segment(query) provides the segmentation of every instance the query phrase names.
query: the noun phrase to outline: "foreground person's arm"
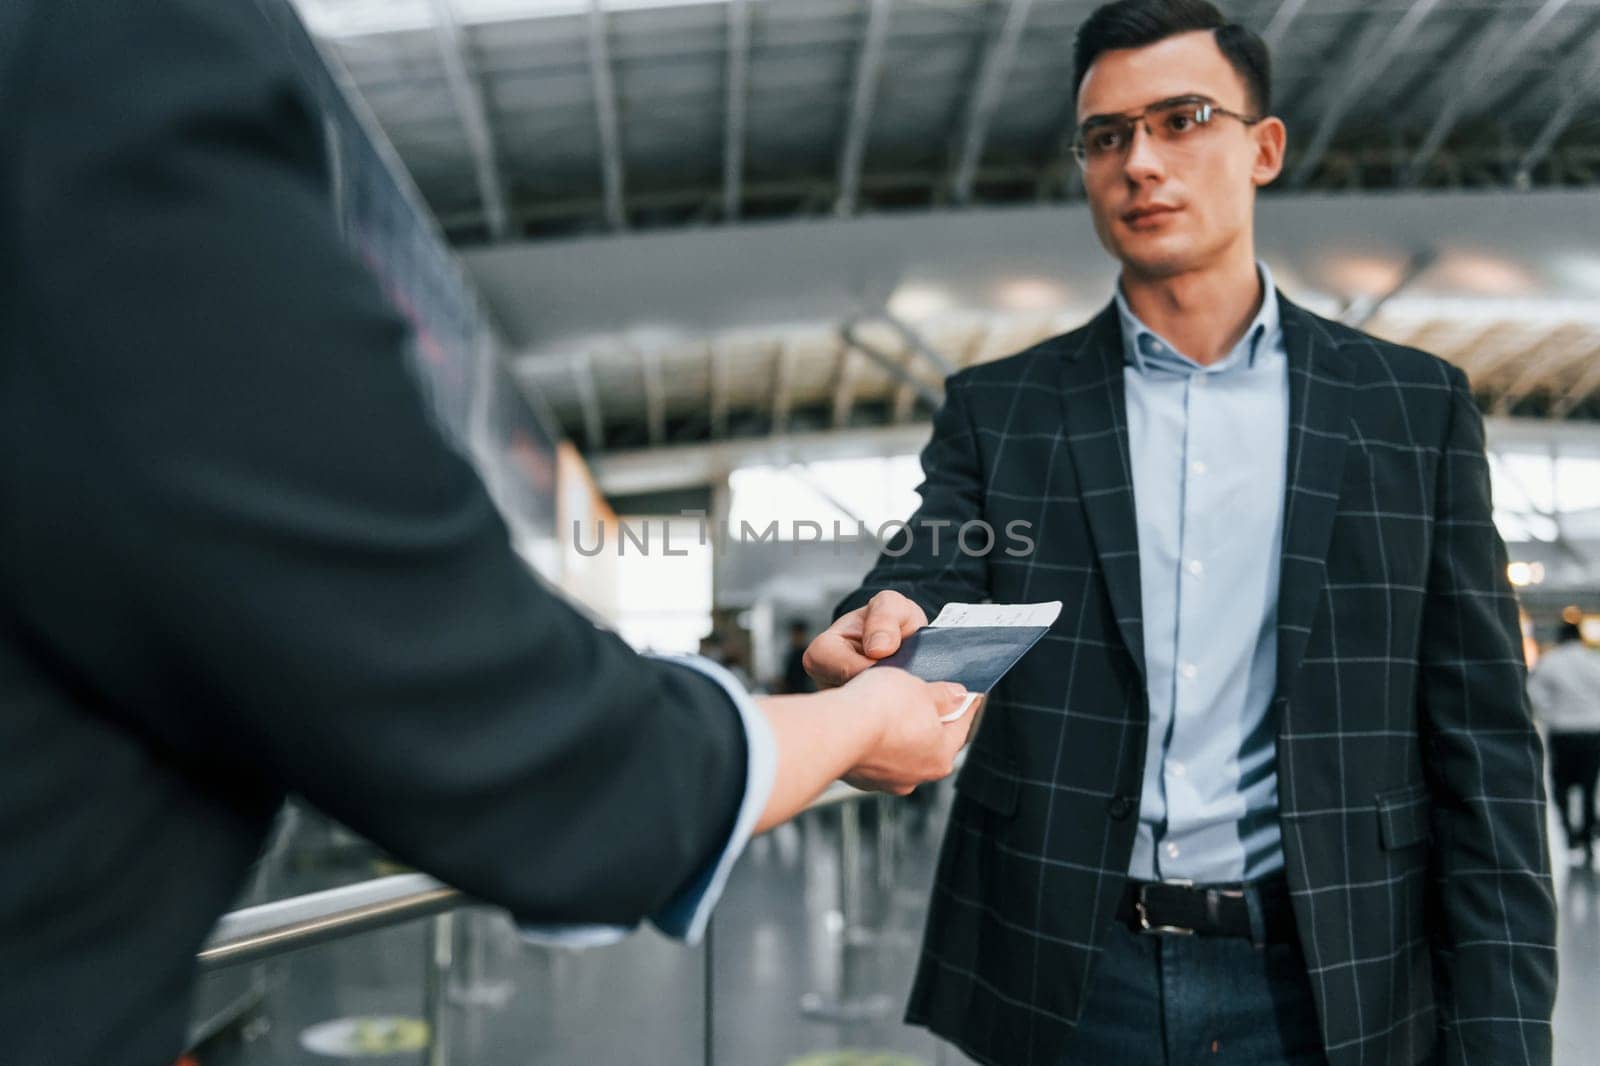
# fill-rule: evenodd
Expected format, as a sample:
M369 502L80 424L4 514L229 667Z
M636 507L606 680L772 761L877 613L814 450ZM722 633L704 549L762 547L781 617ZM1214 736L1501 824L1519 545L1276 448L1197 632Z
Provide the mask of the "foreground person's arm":
M1 482L28 517L9 526L0 572L16 629L81 695L85 713L147 753L153 782L175 774L245 834L293 792L405 861L535 924L632 924L688 897L714 859L736 852L737 824L796 809L837 767L876 766L897 734L825 709L826 731L780 707L757 727L715 678L638 655L540 585L526 570L474 470L439 436L411 376L407 327L343 244L332 213L320 115L258 6L175 0L156 6L42 5L32 9L24 100L0 174L15 280L3 326L11 350ZM750 777L763 728L775 747L765 792ZM894 756L885 781L898 788L911 779ZM176 835L183 825L156 812L151 825Z
M855 785L906 795L917 785L947 776L966 735L966 723L944 724L938 718L958 708L966 692L957 684L923 682L900 670L884 669L862 674L847 685L814 694L769 697L760 701L776 738L780 756L772 792L757 828L758 833L792 817L834 780L848 776Z

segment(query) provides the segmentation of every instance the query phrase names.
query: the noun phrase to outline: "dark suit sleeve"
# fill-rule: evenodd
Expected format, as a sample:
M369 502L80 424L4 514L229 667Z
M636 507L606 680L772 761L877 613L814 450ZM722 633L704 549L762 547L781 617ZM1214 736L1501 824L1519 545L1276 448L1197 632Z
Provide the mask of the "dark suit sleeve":
M1419 658L1422 725L1434 809L1435 963L1444 1047L1441 1062L1456 1064L1548 1064L1551 1054L1550 1020L1556 983L1555 916L1549 869L1542 749L1524 699L1524 666L1516 604L1506 577L1506 553L1494 525L1481 419L1462 373L1452 368L1451 426L1439 460L1437 508L1426 611Z
M734 706L714 681L682 666L644 660L543 589L519 559L476 474L431 424L407 365L406 329L336 236L322 157L321 124L275 30L251 0L171 0L158 4L36 4L25 114L7 116L12 139L0 168L0 242L17 345L5 353L7 441L27 441L26 455L5 448L6 594L20 624L92 713L108 717L219 790L296 791L405 860L533 922L634 923L669 900L722 850L745 786L745 738Z
M835 618L861 606L879 591L896 590L918 604L931 621L947 602L981 602L989 597L986 557L975 550L984 546L987 537L976 527L967 540L974 552L963 551L959 538L962 525L983 519L983 484L975 429L967 406L963 378L958 375L946 381L946 399L934 419L932 434L920 457L925 478L918 488L922 504L884 546L880 556L859 587L834 608ZM1007 546L1006 529L993 530L995 551Z

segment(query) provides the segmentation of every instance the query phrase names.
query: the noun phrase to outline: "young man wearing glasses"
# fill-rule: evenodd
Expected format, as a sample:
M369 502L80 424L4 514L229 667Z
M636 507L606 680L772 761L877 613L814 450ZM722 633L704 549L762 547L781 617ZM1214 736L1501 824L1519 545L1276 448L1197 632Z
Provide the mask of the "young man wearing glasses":
M952 377L927 449L919 512L807 652L814 677L835 685L887 654L949 601L1064 601L1052 633L996 689L959 780L908 1016L996 1066L1123 1063L1549 1063L1556 965L1540 748L1525 705L1517 617L1491 510L1480 417L1460 370L1313 315L1282 298L1253 249L1255 192L1280 174L1287 131L1270 112L1267 48L1203 0L1123 0L1096 10L1076 39L1077 153L1098 237L1122 265L1116 300L1083 329ZM1031 523L1032 555L971 557L936 532L972 520Z

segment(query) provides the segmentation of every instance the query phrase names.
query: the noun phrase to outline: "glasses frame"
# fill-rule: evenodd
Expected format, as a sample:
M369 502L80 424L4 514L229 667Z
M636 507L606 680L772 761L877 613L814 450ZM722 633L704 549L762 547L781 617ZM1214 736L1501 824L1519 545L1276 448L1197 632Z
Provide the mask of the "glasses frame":
M1196 108L1194 119L1199 126L1207 126L1218 115L1237 120L1247 127L1252 127L1263 121L1267 116L1252 117L1223 107L1204 95L1192 94L1158 100L1135 111L1092 116L1076 128L1070 147L1071 154L1081 168L1088 167L1088 153L1086 134L1090 134L1103 125L1110 125L1119 119L1126 121L1130 130L1130 136L1118 155L1125 157L1132 145L1132 131L1139 125L1143 125L1147 134L1153 138L1157 136L1147 120L1149 112L1182 104L1193 104Z

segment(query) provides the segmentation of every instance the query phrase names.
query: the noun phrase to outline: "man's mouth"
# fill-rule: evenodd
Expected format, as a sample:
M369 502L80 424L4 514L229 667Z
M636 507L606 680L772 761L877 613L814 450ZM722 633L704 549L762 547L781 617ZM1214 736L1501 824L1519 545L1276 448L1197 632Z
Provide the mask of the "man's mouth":
M1129 210L1122 215L1124 222L1131 225L1177 212L1179 208L1168 205L1147 205Z

